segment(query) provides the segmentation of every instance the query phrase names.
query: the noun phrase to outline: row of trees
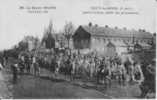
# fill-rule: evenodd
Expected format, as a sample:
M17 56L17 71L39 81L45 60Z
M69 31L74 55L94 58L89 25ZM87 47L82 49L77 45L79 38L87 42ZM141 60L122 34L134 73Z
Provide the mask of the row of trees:
M48 28L45 29L44 34L42 41L42 43L46 42L45 43L46 48L50 49L54 47L55 47L55 40L53 34L56 34L54 30L52 21L50 21ZM66 22L66 25L65 23L64 28L62 32L61 33L65 39L66 39L68 44L68 48L69 48L70 40L73 34L75 29L73 24L71 23L73 22Z

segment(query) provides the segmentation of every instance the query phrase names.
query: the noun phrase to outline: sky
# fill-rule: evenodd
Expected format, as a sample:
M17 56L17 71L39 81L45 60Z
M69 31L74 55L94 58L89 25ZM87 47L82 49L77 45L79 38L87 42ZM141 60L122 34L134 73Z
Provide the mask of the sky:
M55 31L58 32L62 31L64 26L66 22L72 22L76 28L80 25L88 25L89 22L92 22L94 24L98 24L99 26L103 26L107 25L110 27L114 27L116 26L120 28L126 27L128 29L133 29L137 30L140 29L144 29L149 32L154 33L155 31L155 21L156 23L155 16L155 0L0 0L0 50L11 48L21 40L22 40L24 36L30 35L39 37L40 39L43 35L44 30L48 25L50 20L52 20ZM83 14L83 12L88 11L93 11L95 10L91 10L91 7L124 7L133 8L132 12L133 11L137 11L139 13L137 14L118 15L112 14ZM46 13L28 13L28 9L19 9L20 6L27 7L36 6L41 7L45 6L49 7L52 6L57 8L55 9L51 9ZM98 10L101 11L107 11L105 10Z

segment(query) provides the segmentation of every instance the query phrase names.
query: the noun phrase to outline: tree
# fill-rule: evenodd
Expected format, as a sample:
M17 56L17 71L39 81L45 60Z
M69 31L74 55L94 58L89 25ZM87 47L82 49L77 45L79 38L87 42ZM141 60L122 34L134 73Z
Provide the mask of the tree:
M74 32L74 24L73 26L72 22L69 22L65 24L64 29L64 35L68 43L68 48L69 50L69 46L70 40Z
M18 48L20 51L24 51L28 49L28 43L26 42L20 41L18 44Z
M42 43L45 43L46 48L50 49L55 47L55 39L53 37L52 33L54 33L52 21L51 20L47 29L45 29L44 35L42 41Z

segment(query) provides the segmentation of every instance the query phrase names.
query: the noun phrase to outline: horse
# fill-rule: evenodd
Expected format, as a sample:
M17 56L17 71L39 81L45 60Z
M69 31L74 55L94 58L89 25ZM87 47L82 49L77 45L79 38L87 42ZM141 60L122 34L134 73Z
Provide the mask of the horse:
M98 69L97 74L97 83L100 83L100 80L102 80L104 84L104 80L105 82L105 84L108 85L108 84L111 85L111 81L110 77L109 73L110 74L109 70L106 65L101 64Z

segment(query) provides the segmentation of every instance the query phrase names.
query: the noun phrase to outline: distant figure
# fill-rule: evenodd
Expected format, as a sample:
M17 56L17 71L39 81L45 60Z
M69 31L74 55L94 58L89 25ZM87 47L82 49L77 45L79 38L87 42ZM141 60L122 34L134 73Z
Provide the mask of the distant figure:
M73 80L76 73L76 59L73 59L72 62L72 72L71 72L73 76Z
M133 76L133 81L140 83L139 84L143 81L144 81L144 78L143 73L141 67L142 66L138 63L136 62L134 63Z
M104 84L104 80L106 85L108 84L105 82L110 81L110 78L108 77L110 73L108 68L104 61L103 60L98 68L97 75L97 83L101 83L98 81L102 81L103 85Z
M133 72L133 65L129 58L128 57L124 63L124 66L126 70L126 81L129 82L130 81L131 83L132 79L133 74L132 76Z
M0 62L0 70L4 69L3 68L3 66Z
M3 58L3 66L5 67L7 65L8 61L8 57L7 56Z
M1 63L3 66L4 67L7 65L5 57L4 56Z
M40 74L40 70L38 62L36 57L34 56L32 60L34 61L32 61L33 63L33 71L35 72L33 72L35 76L39 76Z
M93 78L95 65L94 59L92 59L90 65L90 77Z
M30 60L28 56L26 56L25 59L25 64L27 72L28 73L30 73Z
M18 72L17 68L18 66L16 62L15 64L13 64L11 65L13 76L13 83L16 83L17 81L17 70Z
M118 77L119 85L123 85L124 87L125 83L126 75L126 70L123 63L119 63L118 68Z

